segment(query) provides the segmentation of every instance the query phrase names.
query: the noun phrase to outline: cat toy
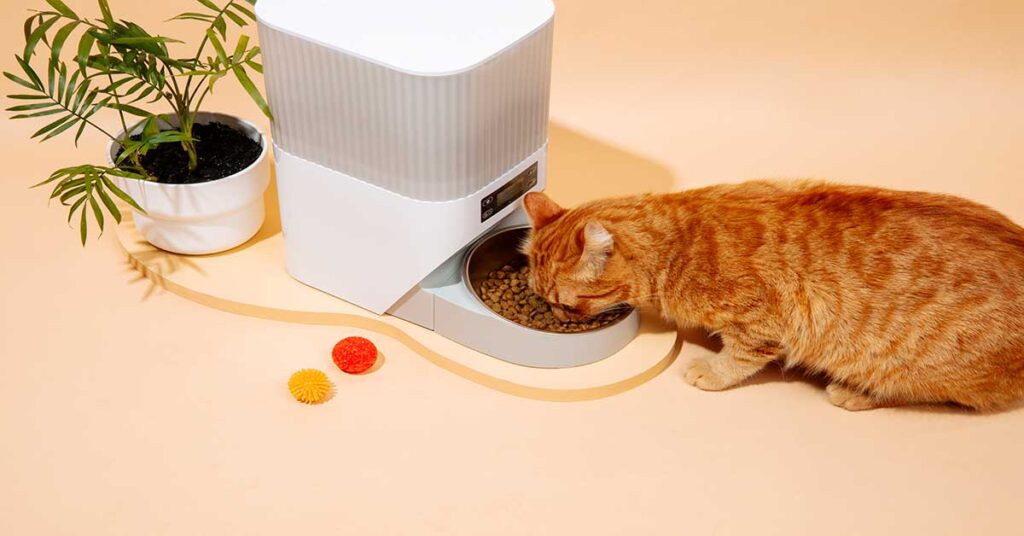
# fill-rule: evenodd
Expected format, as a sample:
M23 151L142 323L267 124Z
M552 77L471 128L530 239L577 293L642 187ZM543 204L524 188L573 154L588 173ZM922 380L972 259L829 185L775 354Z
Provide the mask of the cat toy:
M376 346L370 341L362 337L347 337L338 342L332 350L332 358L335 364L343 371L350 374L360 374L372 368L376 362L378 354Z
M334 390L334 386L325 373L316 369L302 369L292 374L288 382L288 388L294 398L298 401L307 404L319 404L324 402L329 399Z

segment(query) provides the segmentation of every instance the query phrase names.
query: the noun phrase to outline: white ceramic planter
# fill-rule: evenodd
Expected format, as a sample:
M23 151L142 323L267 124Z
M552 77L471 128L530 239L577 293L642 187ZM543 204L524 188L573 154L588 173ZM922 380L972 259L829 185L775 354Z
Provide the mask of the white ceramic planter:
M145 215L133 210L135 225L147 241L162 249L176 253L197 255L224 251L242 244L255 235L263 223L265 214L263 196L270 182L270 163L267 157L268 143L261 131L251 123L233 116L215 113L199 112L195 123L221 122L241 131L261 146L260 156L250 166L235 174L216 180L194 184L166 184L140 180L117 178L117 184L145 210ZM118 149L116 143L110 142L107 152L108 160L112 165ZM141 128L141 123L130 132L135 135ZM176 120L167 119L170 125L176 126Z

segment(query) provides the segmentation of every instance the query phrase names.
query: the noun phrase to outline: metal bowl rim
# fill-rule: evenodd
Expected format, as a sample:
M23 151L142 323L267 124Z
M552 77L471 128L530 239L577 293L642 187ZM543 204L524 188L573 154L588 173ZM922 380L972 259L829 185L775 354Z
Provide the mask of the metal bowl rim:
M518 225L490 231L476 240L467 251L462 263L462 278L464 286L468 289L471 296L489 313L503 321L518 327L545 334L575 336L584 336L614 327L637 313L637 309L629 305L629 313L624 315L612 322L603 326L578 332L570 332L566 333L544 330L524 325L509 319L494 311L484 302L472 285L470 280L469 265L477 250L487 241L504 233L531 229L529 225Z

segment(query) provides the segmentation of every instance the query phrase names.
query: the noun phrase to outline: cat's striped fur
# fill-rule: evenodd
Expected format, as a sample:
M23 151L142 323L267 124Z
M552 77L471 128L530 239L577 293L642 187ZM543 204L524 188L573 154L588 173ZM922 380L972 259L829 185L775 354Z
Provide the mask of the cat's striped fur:
M828 375L831 402L848 409L866 409L882 405L952 402L979 409L1002 408L1024 399L1024 229L987 207L953 196L807 182L792 183L754 182L659 195L650 195L595 201L571 210L561 208L543 194L529 194L524 202L535 227L526 246L537 292L557 305L561 316L590 315L621 303L653 305L678 325L697 325L722 335L724 352L689 364L685 379L704 390L720 390L736 385L776 359Z

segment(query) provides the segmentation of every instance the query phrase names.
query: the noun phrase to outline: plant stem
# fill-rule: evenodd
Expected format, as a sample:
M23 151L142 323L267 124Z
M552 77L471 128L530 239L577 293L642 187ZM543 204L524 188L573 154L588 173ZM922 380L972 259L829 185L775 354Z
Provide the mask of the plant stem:
M55 103L68 113L78 118L108 137L111 140L123 149L125 147L123 143L97 124L92 122L86 117L79 114L72 109L66 106L62 102L51 95L46 95L50 101Z
M124 112L118 107L118 114L122 127L125 136L127 137L129 134L126 121L124 117ZM120 99L115 89L112 95L116 104L120 107L121 105ZM106 75L110 84L113 85L113 77L109 70L106 70Z
M200 108L205 97L210 91L210 87L208 85L200 95L196 104L193 108L194 110L198 111Z
M120 99L115 89L113 93L113 97L118 107L118 115L122 126L124 139L129 139L131 134L128 129L123 110L120 108L121 104ZM130 155L132 165L138 169L142 169L140 158L137 152L135 152ZM106 73L108 80L111 85L114 83L112 75L108 69ZM121 148L124 148L123 143Z
M209 39L207 33L204 31L204 35L197 50L195 57L193 58L193 62L198 62L200 59L203 51ZM235 1L231 0L218 12L214 19L215 20L223 16L226 11ZM191 86L192 77L190 77L186 83L185 94L189 93ZM207 28L207 31L215 26L211 23ZM198 92L201 85L201 82L195 91Z
M173 86L173 93L176 95L181 95L182 93L176 78L173 73L173 67L162 59L160 59L161 63L163 64L163 68L165 79L169 77Z
M147 79L143 77L134 77L137 78L141 78L141 81L145 82L147 85L157 91L166 102L174 109L175 109L177 105L175 101L161 90L160 88L152 83ZM132 74L128 76L133 76Z

